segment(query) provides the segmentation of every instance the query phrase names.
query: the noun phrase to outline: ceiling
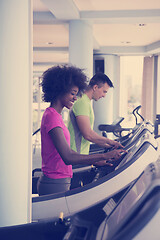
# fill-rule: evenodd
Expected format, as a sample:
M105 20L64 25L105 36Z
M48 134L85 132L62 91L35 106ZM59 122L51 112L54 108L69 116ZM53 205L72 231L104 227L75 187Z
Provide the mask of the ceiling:
M68 63L69 33L69 20L75 19L90 20L93 25L94 54L100 53L105 54L130 55L156 55L160 53L160 0L91 0L33 0L33 41L34 53L33 51L34 68L38 69L47 65L51 65L55 63Z

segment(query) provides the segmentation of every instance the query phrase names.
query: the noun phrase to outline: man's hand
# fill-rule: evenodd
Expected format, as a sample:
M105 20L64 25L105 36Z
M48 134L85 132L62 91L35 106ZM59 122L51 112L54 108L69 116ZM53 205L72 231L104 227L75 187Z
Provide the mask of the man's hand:
M111 139L109 143L114 149L123 148L125 147L117 141L112 140Z

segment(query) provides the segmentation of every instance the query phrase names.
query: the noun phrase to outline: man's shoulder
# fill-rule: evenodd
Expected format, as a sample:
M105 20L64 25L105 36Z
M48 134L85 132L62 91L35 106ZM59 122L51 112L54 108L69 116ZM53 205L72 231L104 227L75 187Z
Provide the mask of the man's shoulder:
M78 99L77 100L74 104L74 106L79 106L83 104L87 106L89 104L89 100L88 102L85 94L80 98Z
M74 104L73 107L73 111L76 116L79 115L88 115L88 114L90 107L90 103L86 100L85 96L83 96L77 100Z
M80 108L84 108L88 107L89 104L87 100L86 102L86 99L82 96L81 98L77 99L78 100L74 103L73 107L73 111Z

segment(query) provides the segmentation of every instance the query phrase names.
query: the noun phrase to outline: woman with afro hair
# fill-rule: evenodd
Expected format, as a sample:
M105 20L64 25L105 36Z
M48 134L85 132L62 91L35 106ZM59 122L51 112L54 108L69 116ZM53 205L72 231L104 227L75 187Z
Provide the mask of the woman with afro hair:
M42 173L43 173L38 182L38 191L39 195L43 195L66 191L70 189L72 174L72 165L83 164L91 165L96 164L102 166L107 164L112 165L111 161L119 159L121 155L121 152L125 151L122 149L115 149L111 151L106 153L89 155L80 154L74 151L70 147L70 135L68 130L63 121L61 114L64 107L68 108L68 109L72 108L73 104L77 100L77 96L81 96L83 92L87 86L87 80L86 76L81 69L73 66L65 65L60 66L55 66L50 68L42 74L42 79L41 83L43 94L43 100L50 103L50 105L45 111L42 118L41 127L41 144L42 166Z

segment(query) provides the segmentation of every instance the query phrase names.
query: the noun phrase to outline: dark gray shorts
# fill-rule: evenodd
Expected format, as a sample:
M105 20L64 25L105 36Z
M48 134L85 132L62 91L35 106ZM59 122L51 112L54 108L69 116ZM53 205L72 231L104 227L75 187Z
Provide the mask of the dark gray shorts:
M38 194L41 196L41 195L54 194L52 193L64 192L70 190L71 180L71 178L67 178L53 179L47 177L43 174L39 179L37 185Z

